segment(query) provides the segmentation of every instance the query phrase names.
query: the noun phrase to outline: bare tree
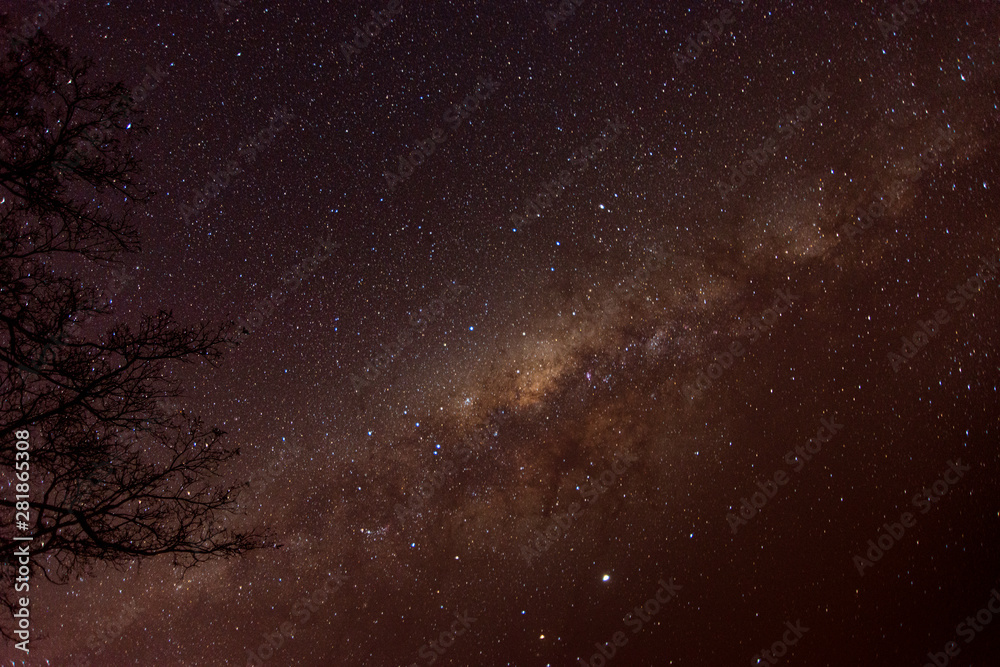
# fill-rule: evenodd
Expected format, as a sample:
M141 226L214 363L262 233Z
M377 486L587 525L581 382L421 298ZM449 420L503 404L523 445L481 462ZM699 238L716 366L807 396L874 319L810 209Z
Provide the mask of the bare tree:
M16 42L0 61L0 395L0 509L0 561L5 575L14 573L15 433L29 432L32 569L54 583L63 583L102 564L119 568L153 556L170 555L178 566L189 567L213 557L231 557L273 544L260 529L230 529L242 484L228 485L222 476L239 450L222 442L223 433L169 404L181 390L168 371L179 363L216 362L230 342L228 329L206 323L182 326L165 310L123 322L94 282L139 249L139 234L132 221L137 207L153 196L143 186L131 143L144 130L123 85L90 82L87 75L91 62L79 61L40 32L27 42ZM13 587L4 587L0 600L13 610ZM10 21L0 16L0 32L8 33ZM11 639L6 613L0 630Z

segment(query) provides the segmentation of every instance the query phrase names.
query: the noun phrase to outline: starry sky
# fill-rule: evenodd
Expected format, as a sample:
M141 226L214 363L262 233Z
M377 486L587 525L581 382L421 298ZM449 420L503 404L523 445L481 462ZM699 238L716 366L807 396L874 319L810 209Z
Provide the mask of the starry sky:
M921 665L953 640L961 651L951 664L984 665L1000 660L1000 622L974 621L1000 583L998 412L1000 261L998 131L1000 7L997 2L829 2L383 1L178 0L169 3L78 0L51 11L44 31L94 63L93 77L152 87L133 111L150 126L134 147L155 197L139 216L142 244L112 302L121 318L168 308L183 321L237 322L245 334L219 365L173 368L187 393L177 402L225 430L243 454L225 475L251 485L230 525L271 527L283 546L177 573L166 560L90 575L32 596L34 626L30 665L746 665ZM3 2L16 21L38 9L35 2Z

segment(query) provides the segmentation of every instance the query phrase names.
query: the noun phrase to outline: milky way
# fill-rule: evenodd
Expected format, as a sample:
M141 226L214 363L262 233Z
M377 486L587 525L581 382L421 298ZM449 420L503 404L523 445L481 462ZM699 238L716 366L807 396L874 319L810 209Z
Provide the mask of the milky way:
M274 528L283 547L178 573L159 561L45 590L35 620L46 637L29 664L208 665L344 665L736 665L765 660L801 665L921 665L955 637L955 625L980 608L998 582L997 281L955 312L946 295L1000 255L996 210L1000 8L993 2L915 3L908 14L883 3L440 2L387 4L230 2L220 17L207 0L176 8L84 2L61 10L45 30L95 62L101 75L135 84L147 64L166 63L170 74L144 105L151 131L135 149L159 197L145 214L137 283L119 298L126 314L168 306L187 320L243 318L327 237L340 245L215 368L174 369L189 389L183 403L226 430L244 454L226 475L252 483L232 524ZM958 458L972 469L863 575L853 560ZM295 116L211 204L186 222L180 208L282 106ZM919 354L894 371L889 354L942 306L953 315ZM995 623L961 646L961 665L1000 659L1000 630ZM844 425L797 473L785 454L815 437L824 418ZM788 479L736 532L731 520L780 470ZM421 157L411 175L387 187L385 173L415 149ZM111 624L122 625L96 653L85 641ZM418 150L438 126L449 130L428 156ZM454 130L444 119L456 103L469 111ZM482 77L497 87L464 107ZM134 600L139 611L121 624L119 608ZM809 630L781 645L796 622Z

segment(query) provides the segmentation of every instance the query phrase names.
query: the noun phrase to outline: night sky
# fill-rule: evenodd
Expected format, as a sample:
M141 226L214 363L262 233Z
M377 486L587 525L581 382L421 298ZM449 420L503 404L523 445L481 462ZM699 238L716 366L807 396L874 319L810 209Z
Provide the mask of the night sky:
M1000 619L984 609L1000 607L999 449L1000 199L1000 5L996 2L730 2L478 1L268 2L260 0L77 1L52 7L44 31L94 63L93 78L151 87L134 110L151 128L134 145L155 197L138 218L143 245L115 285L114 306L123 319L168 308L183 322L234 322L246 332L220 364L174 367L188 394L177 402L225 430L243 453L226 478L252 482L231 525L270 527L284 546L178 573L165 558L33 593L31 658L26 664L7 644L4 665L562 665L852 665L1000 665ZM37 3L3 3L18 23Z

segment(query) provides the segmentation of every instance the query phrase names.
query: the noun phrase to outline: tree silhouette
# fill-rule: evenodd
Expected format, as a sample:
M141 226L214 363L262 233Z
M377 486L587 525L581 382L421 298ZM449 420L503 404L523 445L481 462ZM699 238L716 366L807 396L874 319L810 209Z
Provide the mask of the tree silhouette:
M88 81L89 61L76 59L41 32L26 42L8 39L10 20L0 15L1 45L12 44L0 61L0 383L0 559L5 581L12 581L15 565L13 536L31 534L32 583L40 573L51 582L64 583L103 564L120 569L153 556L171 555L176 565L187 568L210 558L235 556L274 544L264 531L229 528L244 484L228 485L220 475L239 450L222 443L223 433L169 403L182 392L168 371L179 363L216 362L230 342L228 328L204 323L182 327L169 312L117 318L98 281L139 249L139 234L132 221L137 208L153 196L143 186L131 143L144 129L123 85ZM30 444L30 530L14 531L15 442L27 430ZM13 611L14 586L4 586L0 598ZM4 613L3 635L10 640L9 615Z

